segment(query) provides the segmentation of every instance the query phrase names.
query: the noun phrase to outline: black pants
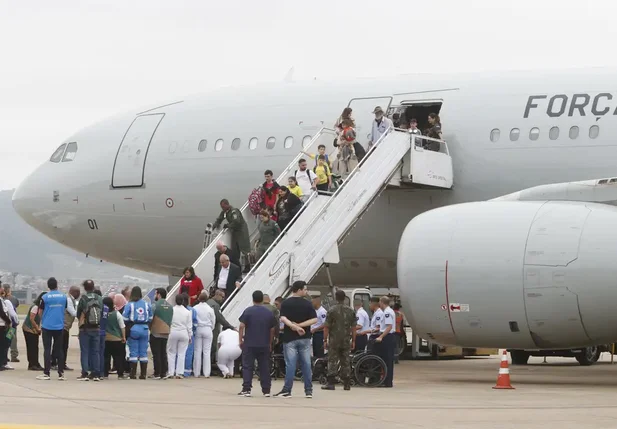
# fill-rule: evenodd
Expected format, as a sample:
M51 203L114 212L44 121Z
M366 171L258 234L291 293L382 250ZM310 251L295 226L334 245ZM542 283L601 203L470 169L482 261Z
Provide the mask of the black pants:
M242 360L243 390L249 392L252 388L252 383L254 368L254 362L257 360L259 371L259 375L262 393L270 393L271 387L270 364L270 351L269 347L247 347L243 347Z
M65 358L63 348L63 330L49 330L42 328L42 334L44 349L44 375L50 375L52 355L56 357L58 366L58 373L63 375L65 364Z
M29 369L34 368L38 368L41 366L39 360L39 335L24 331L24 336L26 344L27 351L28 367Z
M6 337L9 328L3 325L0 329L0 367L5 367L8 363L7 355L10 347L10 341Z
M104 376L108 377L110 372L111 362L112 356L116 365L116 369L119 377L123 376L125 369L124 365L125 357L125 344L120 341L105 341L104 358Z
M322 331L318 331L313 334L312 343L313 350L313 354L314 358L322 358L325 356L324 347L324 332Z
M386 377L384 381L384 385L388 387L393 387L393 382L394 360L396 341L396 336L393 334L387 334L383 339L381 343L375 343L376 346L375 351L384 361L386 363L387 371Z
M326 191L326 193L329 189L329 184L327 183L323 183L325 184L318 184L317 187L318 191Z
M358 335L356 338L354 353L363 352L366 348L368 340L367 335Z
M68 330L64 329L63 332L63 347L65 367L66 367L66 361L68 357L69 340L70 336ZM58 365L57 358L54 356L52 356L52 364L51 362L52 367Z
M168 369L167 351L166 350L167 346L168 338L161 338L150 335L150 345L153 357L154 375L156 377L164 377L167 375Z

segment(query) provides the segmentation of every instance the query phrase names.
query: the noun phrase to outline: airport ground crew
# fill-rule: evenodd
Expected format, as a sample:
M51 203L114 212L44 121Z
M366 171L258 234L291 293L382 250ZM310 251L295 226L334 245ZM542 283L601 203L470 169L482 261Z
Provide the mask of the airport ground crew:
M137 364L140 363L140 379L146 379L147 374L148 356L147 352L149 336L149 325L152 321L153 315L150 304L143 300L142 292L140 286L136 286L131 290L130 301L124 308L123 317L129 330L128 343L129 349L130 379L136 379L137 368Z
M380 335L375 339L376 344L380 344L378 348L380 357L383 359L387 367L387 373L384 382L384 387L393 387L394 353L395 355L396 342L396 338L394 334L395 328L395 312L389 307L390 297L383 296L380 300L380 307L383 313L383 322L380 326Z
M349 307L344 304L346 296L344 291L338 290L335 294L337 304L332 307L327 313L326 320L324 327L324 344L328 351L328 360L327 385L322 386L322 390L334 390L336 378L340 368L340 376L344 386L344 390L350 390L351 384L351 373L350 352L355 348L356 334L356 317L354 311Z

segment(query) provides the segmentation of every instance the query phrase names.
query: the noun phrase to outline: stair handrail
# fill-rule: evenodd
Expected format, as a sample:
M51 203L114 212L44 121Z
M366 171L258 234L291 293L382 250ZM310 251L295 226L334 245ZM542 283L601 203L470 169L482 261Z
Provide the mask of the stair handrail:
M346 186L350 179L357 174L357 173L364 164L368 158L381 142L393 131L393 127L389 126L386 130L380 137L369 149L363 158L352 171L344 180L342 184L336 190L329 200L313 217L314 221L308 223L297 239L295 240L295 244L299 244L310 229L315 220L321 216L325 212L332 202Z
M309 198L305 201L300 209L293 217L287 225L281 232L256 263L252 266L250 271L242 280L240 288L236 288L221 307L221 310L225 310L226 306L238 292L255 274L256 270L260 267L265 259L274 249L293 225L297 219L315 199L319 194L319 192L312 192Z
M322 127L311 139L309 143L304 147L302 149L290 163L284 171L280 174L276 180L279 183L286 178L289 173L302 157L305 156L303 152L313 146L320 138L324 133L332 133L336 136L336 132L334 129L327 127ZM209 253L224 236L227 231L227 228L222 228L206 248L203 248L201 253L199 256L191 266L199 264L202 260L205 254ZM176 293L180 286L182 278L168 291L168 300ZM241 213L244 213L249 204L248 199L240 209ZM254 237L254 230L250 237ZM261 188L261 183L258 188Z

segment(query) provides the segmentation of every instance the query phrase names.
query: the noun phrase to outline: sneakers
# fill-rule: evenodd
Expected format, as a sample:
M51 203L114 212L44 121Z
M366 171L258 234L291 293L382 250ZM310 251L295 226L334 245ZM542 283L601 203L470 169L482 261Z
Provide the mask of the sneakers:
M44 380L46 381L51 379L50 375L42 374L36 377L37 380Z
M66 376L65 378L64 374L60 374L62 375L59 375L58 380L61 381L66 381Z
M6 364L4 367L5 370L14 370L14 367L10 366L12 365Z
M94 377L93 376L92 381L96 382L100 382L102 380L98 377Z
M305 398L310 399L314 398L313 397L313 395L312 391L307 391L309 392L305 392Z
M292 396L291 392L290 392L283 390L282 391L274 395L274 397L289 398Z
M237 396L246 397L250 397L252 396L251 391L247 390L242 390L241 392L237 394Z
M65 371L73 371L75 370L65 365L64 368Z
M90 377L89 379L88 375L82 375L76 379L78 380L76 381L86 381L84 382L90 381Z
M152 375L148 376L148 379L155 380L161 380L162 377L161 377L157 375Z
M20 361L16 356L15 358L11 358L11 362L14 363L19 363Z
M267 393L263 393L263 397L269 398L270 396L271 398L271 394L269 392Z

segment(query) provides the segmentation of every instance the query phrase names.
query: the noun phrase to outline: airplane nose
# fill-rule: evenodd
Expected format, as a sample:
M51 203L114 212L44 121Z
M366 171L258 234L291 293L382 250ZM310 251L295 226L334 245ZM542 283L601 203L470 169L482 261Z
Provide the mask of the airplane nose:
M23 220L38 230L40 225L37 225L36 218L34 215L37 209L40 209L40 203L42 200L42 195L36 193L40 192L35 185L35 180L33 180L34 173L33 173L21 182L19 186L15 190L12 197L13 208Z

